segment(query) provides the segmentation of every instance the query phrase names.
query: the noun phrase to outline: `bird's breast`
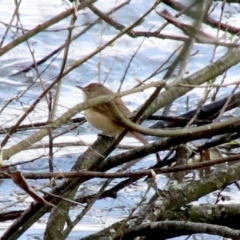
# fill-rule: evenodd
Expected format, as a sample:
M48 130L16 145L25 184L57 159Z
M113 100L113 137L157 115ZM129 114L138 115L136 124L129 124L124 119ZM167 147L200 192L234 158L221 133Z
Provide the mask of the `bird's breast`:
M112 136L114 136L122 132L124 127L120 126L107 117L105 115L91 109L88 109L84 111L87 122L95 128L100 130L107 135Z

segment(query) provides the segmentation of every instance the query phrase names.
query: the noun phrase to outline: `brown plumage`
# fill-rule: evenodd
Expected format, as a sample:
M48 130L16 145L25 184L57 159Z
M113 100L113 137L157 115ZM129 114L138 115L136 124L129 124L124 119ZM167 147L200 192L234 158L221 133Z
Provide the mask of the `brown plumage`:
M110 136L114 136L120 134L125 128L124 124L119 120L117 116L116 117L112 109L111 104L107 103L106 104L102 104L95 107L91 108L85 110L85 117L89 124L96 128L100 130L105 134ZM75 86L79 88L83 91L85 100L87 100L101 96L114 94L110 89L99 83L91 83L85 87ZM123 115L127 118L133 117L131 112L125 105L121 98L115 98L112 102L114 103L121 113ZM143 137L142 135L136 132L129 130L128 135L138 140L144 144L148 143Z

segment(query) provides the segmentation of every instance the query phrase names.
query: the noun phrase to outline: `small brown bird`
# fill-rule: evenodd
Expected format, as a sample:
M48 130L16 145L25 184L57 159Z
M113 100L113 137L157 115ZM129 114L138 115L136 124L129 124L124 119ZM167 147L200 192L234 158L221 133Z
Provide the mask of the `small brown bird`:
M111 107L111 104L105 103L92 108L86 109L85 112L85 117L89 124L90 124L97 129L101 130L105 134L109 136L115 136L119 134L126 128L122 122L115 116L114 112ZM77 86L76 87L81 89L84 94L84 99L87 100L95 98L101 96L115 94L110 89L99 83L91 83L85 87ZM114 103L123 116L127 118L131 118L133 116L131 112L124 103L121 98L115 98L112 102ZM141 143L145 144L149 143L143 137L142 135L135 131L129 130L128 135L140 141Z

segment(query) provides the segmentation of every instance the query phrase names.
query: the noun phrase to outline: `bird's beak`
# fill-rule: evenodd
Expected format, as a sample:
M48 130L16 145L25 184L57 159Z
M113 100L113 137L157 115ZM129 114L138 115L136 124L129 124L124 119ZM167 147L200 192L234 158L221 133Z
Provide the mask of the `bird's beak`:
M80 85L76 85L74 86L80 89L84 92L84 87L78 86Z

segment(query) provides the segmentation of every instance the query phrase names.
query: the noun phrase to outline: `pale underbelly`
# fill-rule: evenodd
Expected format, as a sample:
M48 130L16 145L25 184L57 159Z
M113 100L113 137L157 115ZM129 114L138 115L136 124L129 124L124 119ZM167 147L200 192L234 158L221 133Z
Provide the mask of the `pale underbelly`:
M89 124L93 126L95 128L99 130L103 131L103 133L110 136L114 136L120 134L123 130L124 128L113 122L107 117L105 115L101 114L98 112L92 111L91 109L87 109L86 111L85 109L85 117Z

